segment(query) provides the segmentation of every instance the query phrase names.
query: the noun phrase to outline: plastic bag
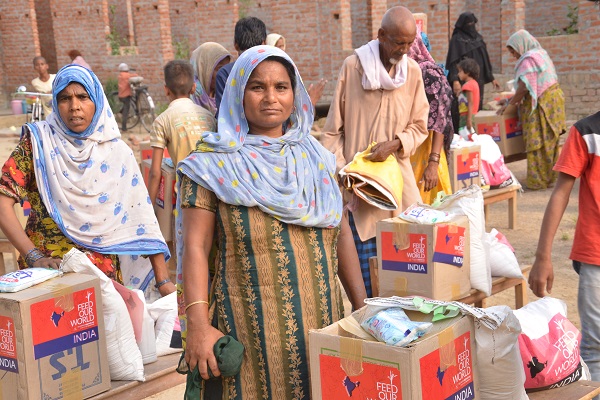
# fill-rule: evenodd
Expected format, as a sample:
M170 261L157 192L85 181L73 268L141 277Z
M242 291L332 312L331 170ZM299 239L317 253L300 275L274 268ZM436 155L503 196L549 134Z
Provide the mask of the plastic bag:
M485 135L473 135L474 142L481 146L481 174L486 184L490 185L490 188L493 189L505 187L513 183L511 177L510 171L506 165L498 145L494 141L492 136L483 134Z
M400 218L406 221L421 224L433 224L447 222L451 220L455 215L444 211L441 211L431 207L417 203L415 203L407 208L406 210L399 214Z
M403 347L422 336L431 328L432 324L428 322L417 322L411 321L402 308L395 307L383 310L364 320L360 325L369 333L378 340L387 344L399 347Z
M523 369L526 375L525 388L537 390L559 387L581 379L584 372L584 364L580 356L581 333L566 317L566 304L561 300L549 297L545 297L514 311L522 327L522 333L519 337L519 342Z
M28 269L19 270L8 273L4 275L0 276L0 292L17 292L38 284L58 276L62 275L62 271L48 268L26 268Z
M489 250L490 267L492 276L498 276L512 278L524 278L517 259L514 253L514 250L504 235L495 229L491 229L493 230L485 235Z
M481 188L475 185L469 187L458 191L452 195L444 197L437 206L438 209L459 215L466 215L470 223L470 259L471 263L470 278L472 287L483 292L489 296L491 293L492 281L491 276L490 261L488 257L487 243L485 241L485 228L484 203Z

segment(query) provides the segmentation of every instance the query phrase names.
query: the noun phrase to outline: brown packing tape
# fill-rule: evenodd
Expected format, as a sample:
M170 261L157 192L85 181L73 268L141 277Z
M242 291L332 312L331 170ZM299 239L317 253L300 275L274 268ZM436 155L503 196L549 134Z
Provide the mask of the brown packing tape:
M470 148L468 147L463 147L465 148L461 148L458 153L460 155L463 157L467 156L470 152Z
M456 299L460 298L461 294L460 284L453 283L455 284L451 284L451 293L452 299Z
M394 281L394 289L395 295L402 297L407 295L408 290L407 285L408 287L408 282L406 277L396 277Z
M405 223L398 222L393 224L393 244L396 246L397 250L406 250L410 246L409 233L409 224Z
M67 312L71 311L74 308L73 293L71 286L59 283L55 283L50 281L45 285L51 291L54 296L55 301L55 305L60 308Z
M60 380L59 383L63 397L62 396L62 400L83 400L83 396L81 371L78 367L77 369L72 369L67 371Z
M363 371L363 367L362 340L344 337L340 337L340 364L342 369L346 374L349 377L361 375Z
M440 370L445 371L449 366L456 365L455 342L454 344L455 335L454 330L452 326L451 326L438 333L438 338L440 361Z
M458 233L458 225L452 224L448 224L448 232L451 233Z

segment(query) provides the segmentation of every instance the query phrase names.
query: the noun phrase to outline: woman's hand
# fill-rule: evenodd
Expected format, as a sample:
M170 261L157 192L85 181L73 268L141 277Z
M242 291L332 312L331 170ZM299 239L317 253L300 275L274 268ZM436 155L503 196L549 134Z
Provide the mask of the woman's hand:
M316 105L321 97L323 93L324 88L328 80L322 79L315 85L311 84L308 88L307 91L311 100L313 107L316 107Z
M492 84L495 90L499 91L501 90L501 86L500 85L495 78L492 82Z
M46 257L45 257L35 261L32 266L38 268L44 268L59 269L62 260L58 258Z
M188 326L186 343L185 358L191 371L197 366L201 376L205 380L209 380L208 367L212 372L215 377L221 376L214 353L213 348L215 344L224 334L206 322L196 325L188 319Z
M429 162L425 170L423 175L422 182L424 182L424 192L428 192L437 186L438 182L438 163L433 162Z
M176 291L176 286L170 281L157 288L162 297L166 296L171 293Z

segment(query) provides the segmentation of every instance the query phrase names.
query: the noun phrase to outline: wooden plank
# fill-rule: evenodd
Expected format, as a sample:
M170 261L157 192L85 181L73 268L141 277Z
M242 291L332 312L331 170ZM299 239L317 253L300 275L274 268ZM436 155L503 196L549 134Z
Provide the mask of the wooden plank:
M181 356L180 352L160 357L153 363L144 365L146 382L130 381L112 381L110 390L90 398L90 400L141 400L152 395L186 382L186 376L177 373L175 369Z
M600 393L600 382L586 381L581 381L581 380L559 388L528 393L529 399L534 400L590 400Z

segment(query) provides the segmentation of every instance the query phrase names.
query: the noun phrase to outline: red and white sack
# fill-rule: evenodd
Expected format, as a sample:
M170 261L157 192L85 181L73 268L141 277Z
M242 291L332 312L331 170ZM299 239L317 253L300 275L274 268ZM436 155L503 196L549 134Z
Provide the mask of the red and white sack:
M498 146L490 135L478 135L473 138L474 142L480 145L481 149L481 174L486 183L493 189L505 187L513 183L512 177L510 171L506 165L502 154Z
M566 304L561 300L549 297L545 297L514 311L521 325L522 330L519 341L522 363L526 376L525 389L530 391L559 387L581 379L586 367L580 356L581 333L566 317Z

